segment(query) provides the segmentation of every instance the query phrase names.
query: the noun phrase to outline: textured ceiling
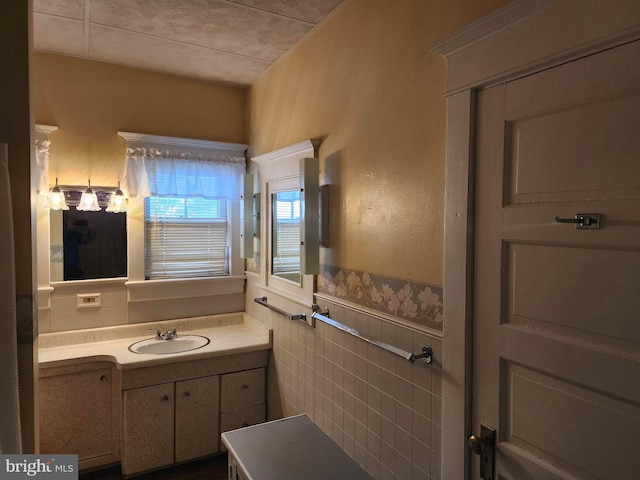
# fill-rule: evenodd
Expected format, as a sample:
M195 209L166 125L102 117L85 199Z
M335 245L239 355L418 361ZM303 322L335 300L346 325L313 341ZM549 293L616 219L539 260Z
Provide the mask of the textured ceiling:
M34 49L206 80L243 85L252 84L263 71L308 33L344 0L34 0Z

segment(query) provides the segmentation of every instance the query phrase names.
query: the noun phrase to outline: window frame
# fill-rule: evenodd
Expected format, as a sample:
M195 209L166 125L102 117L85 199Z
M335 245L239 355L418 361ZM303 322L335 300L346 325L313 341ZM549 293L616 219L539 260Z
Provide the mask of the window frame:
M144 249L145 224L144 209L144 199L140 197L130 197L127 215L128 255L128 279L126 283L130 302L172 298L185 298L236 293L243 293L245 286L244 260L240 256L240 199L238 195L238 199L227 200L229 260L229 276L162 279L145 280ZM187 151L194 153L215 151L232 153L236 156L243 156L248 146L244 144L227 143L158 136L124 132L117 132L126 140L128 148L152 148L168 150L178 158L182 152Z

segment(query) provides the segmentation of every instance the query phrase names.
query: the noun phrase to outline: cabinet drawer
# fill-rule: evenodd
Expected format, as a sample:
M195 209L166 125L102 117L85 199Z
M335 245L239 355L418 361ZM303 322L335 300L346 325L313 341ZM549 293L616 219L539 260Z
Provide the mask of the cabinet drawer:
M221 432L228 431L264 422L266 419L266 408L265 404L261 404L221 414Z
M230 374L223 375L221 381L221 412L227 412L246 407L265 403L266 379L266 370L263 368L259 368Z

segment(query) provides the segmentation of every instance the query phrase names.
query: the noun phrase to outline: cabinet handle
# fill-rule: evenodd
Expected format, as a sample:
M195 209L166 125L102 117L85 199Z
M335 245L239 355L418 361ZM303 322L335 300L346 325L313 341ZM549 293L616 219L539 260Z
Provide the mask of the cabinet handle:
M101 375L103 376L100 376L99 380L102 382L108 381L107 380L107 376L105 375Z
M249 388L250 387L246 384L242 384L241 387L241 389L245 390Z
M166 402L167 401L169 400L169 396L168 395L164 395L161 400Z
M183 395L187 398L190 397L190 392L186 391Z

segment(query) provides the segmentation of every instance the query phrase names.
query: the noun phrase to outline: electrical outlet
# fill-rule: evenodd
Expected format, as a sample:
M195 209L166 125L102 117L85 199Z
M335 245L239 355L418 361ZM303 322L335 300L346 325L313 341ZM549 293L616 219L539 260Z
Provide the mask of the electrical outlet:
M77 294L76 299L77 297L77 308L92 308L101 307L101 293L91 293L87 294Z

